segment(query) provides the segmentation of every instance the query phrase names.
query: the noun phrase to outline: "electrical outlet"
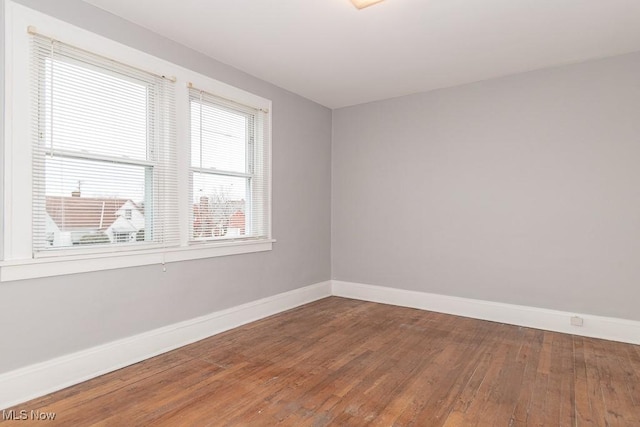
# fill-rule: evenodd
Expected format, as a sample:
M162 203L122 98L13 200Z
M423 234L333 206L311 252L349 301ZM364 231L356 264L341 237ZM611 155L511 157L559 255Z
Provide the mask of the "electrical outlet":
M570 318L570 324L574 326L582 327L584 322L584 319L578 316L574 316Z

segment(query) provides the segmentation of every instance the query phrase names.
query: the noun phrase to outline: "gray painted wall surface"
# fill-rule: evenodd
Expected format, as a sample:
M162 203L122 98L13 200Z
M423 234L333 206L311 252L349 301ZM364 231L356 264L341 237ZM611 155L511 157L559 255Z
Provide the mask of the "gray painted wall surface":
M333 111L332 190L332 277L337 279L441 294L640 320L640 137L640 52L581 64L532 72L463 86L341 109Z
M21 0L20 3L128 45L269 99L273 102L273 236L278 240L271 252L226 257L170 264L164 274L158 265L0 284L0 373L135 334L325 280L330 279L330 184L331 110L239 71L80 1L74 0ZM4 83L3 66L0 70L0 80Z

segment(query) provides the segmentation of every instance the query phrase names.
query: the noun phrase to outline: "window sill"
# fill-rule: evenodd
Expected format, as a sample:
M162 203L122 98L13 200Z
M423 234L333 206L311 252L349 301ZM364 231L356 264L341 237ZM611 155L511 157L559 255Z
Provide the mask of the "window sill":
M241 254L266 251L271 250L275 239L263 240L223 242L210 245L197 245L185 247L95 254L81 254L70 256L62 256L23 260L0 261L0 282L5 282L28 279L106 270L149 265L161 265L175 262Z

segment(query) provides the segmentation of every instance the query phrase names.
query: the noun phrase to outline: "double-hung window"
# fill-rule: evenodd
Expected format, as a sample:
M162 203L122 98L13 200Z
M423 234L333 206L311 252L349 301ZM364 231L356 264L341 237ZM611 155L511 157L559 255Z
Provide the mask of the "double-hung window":
M6 0L5 133L2 161L3 186L0 237L0 281L5 281L143 265L157 265L168 271L172 262L271 250L270 101L166 61L73 26L19 4Z
M91 53L35 33L32 38L33 108L33 122L37 128L33 135L33 249L36 256L47 252L74 249L101 248L176 243L178 229L175 164L175 139L174 120L171 116L174 104L173 81Z
M205 242L215 240L268 238L268 169L268 151L266 150L267 118L268 111L228 100L191 86L189 93L190 115L190 149L191 153L190 180L191 209L190 238L191 242Z

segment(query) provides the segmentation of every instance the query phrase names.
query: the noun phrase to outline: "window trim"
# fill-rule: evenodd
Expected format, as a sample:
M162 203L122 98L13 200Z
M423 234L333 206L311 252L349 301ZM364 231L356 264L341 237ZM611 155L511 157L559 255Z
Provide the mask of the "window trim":
M267 239L218 240L203 242L190 242L189 227L189 172L190 168L189 147L189 94L188 82L206 91L242 104L250 105L270 112L272 104L269 100L229 85L44 14L8 0L5 4L5 74L4 197L2 206L4 223L2 241L3 259L0 263L0 282L155 264L166 270L166 263L271 250L274 240L271 236L272 209L271 202L271 113L266 117L269 134L265 143L268 197L266 211L268 219ZM177 79L175 88L177 143L177 157L180 236L179 246L154 248L122 247L107 252L86 248L80 253L71 254L67 253L35 258L32 251L32 238L31 117L30 97L19 94L30 93L30 39L26 29L33 25L42 33L78 47L160 75L172 76Z

